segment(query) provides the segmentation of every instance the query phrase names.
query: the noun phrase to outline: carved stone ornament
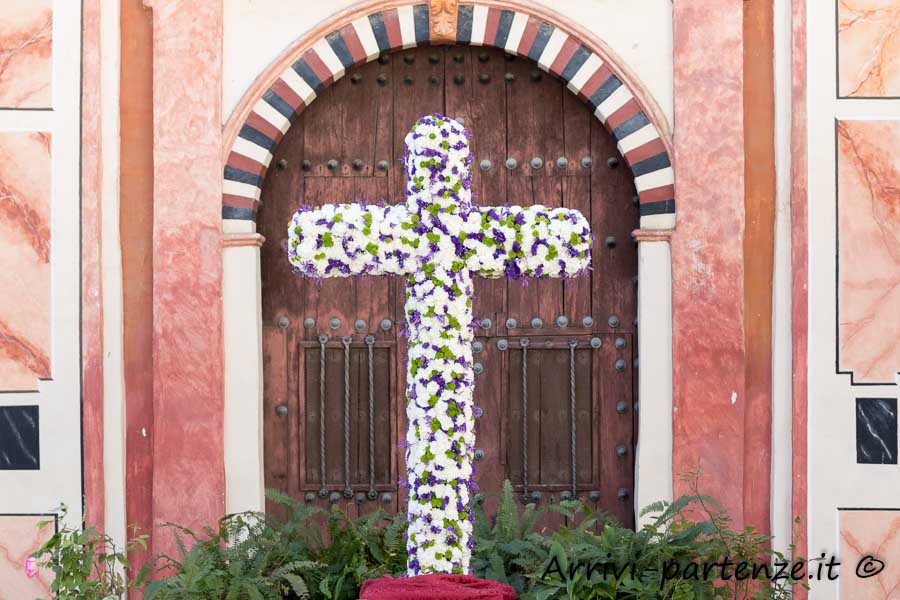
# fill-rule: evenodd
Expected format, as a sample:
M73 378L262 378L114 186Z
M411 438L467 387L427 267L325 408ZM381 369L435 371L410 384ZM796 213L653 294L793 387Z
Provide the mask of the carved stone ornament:
M455 42L457 26L458 0L430 0L431 32L431 41L435 43L450 43Z

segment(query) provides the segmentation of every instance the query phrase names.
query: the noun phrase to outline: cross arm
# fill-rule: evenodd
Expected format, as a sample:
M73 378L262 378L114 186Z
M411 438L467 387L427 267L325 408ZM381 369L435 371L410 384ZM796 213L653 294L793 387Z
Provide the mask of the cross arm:
M408 211L405 205L349 204L331 204L316 208L303 207L294 214L288 229L288 256L295 273L314 278L329 278L356 275L407 275L419 268L418 256L425 249L414 229L418 217Z
M523 277L548 278L573 277L585 273L590 265L590 249L593 241L588 220L578 210L535 206L474 207L466 220L460 249L468 269L478 276L496 278L505 276L515 279Z

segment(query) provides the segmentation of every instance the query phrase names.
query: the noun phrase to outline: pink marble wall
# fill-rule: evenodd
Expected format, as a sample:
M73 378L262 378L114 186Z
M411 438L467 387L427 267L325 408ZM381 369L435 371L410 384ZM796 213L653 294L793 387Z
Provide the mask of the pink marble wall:
M807 45L806 0L792 0L792 43L791 156L791 293L792 297L791 318L792 346L792 426L791 430L793 459L791 502L791 514L807 523L808 407L808 321L808 268L809 256L808 233L808 148L807 101ZM792 540L795 546L794 556L808 556L807 527L795 527ZM806 600L809 592L801 587L793 591L793 600Z
M51 143L49 134L32 132L0 132L0 264L5 265L0 271L0 390L37 390L37 380L51 376L50 347L50 247Z
M673 460L676 496L688 491L677 475L700 468L703 472L702 488L722 502L739 525L743 525L744 497L746 381L745 370L743 233L744 225L743 40L743 0L696 0L674 3L675 132L676 198L678 205L678 226L672 238L674 391Z
M852 372L855 383L893 383L900 366L900 228L900 121L839 121L838 126L838 153L839 287L838 291L839 345L839 369Z
M215 526L225 509L225 488L223 447L224 391L222 289L223 244L221 231L222 155L221 105L223 0L193 0L189 4L179 0L144 0L153 10L153 117L154 121L153 300L153 522L177 522L195 530ZM175 552L172 532L156 529L152 541L152 552Z
M82 237L82 317L81 321L82 343L83 460L85 518L88 525L103 530L105 523L104 502L105 498L103 465L103 327L101 265L101 197L102 175L101 97L101 61L100 34L101 0L84 0L82 7L82 137L81 141L82 161L81 233Z
M51 95L52 11L52 0L3 0L0 4L0 108L45 108L51 106Z
M53 535L54 527L52 523L42 529L38 529L38 523L48 520L52 521L53 517L41 516L0 516L0 600L31 600L37 598L50 598L51 573L41 569L35 577L29 578L25 571L25 560Z
M874 600L900 600L900 536L900 511L882 510L843 510L839 512L840 542L840 598ZM856 577L857 567L866 556L871 556L884 563L884 570L877 575L867 578Z
M841 96L872 97L900 97L900 0L838 0L838 12L839 90Z

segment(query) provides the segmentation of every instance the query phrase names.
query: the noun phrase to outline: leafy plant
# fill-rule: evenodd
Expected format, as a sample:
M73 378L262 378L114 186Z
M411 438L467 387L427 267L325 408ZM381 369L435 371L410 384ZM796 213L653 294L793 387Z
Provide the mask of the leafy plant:
M512 486L508 480L503 485L496 514L491 518L485 513L483 504L479 503L473 506L475 547L473 551L471 566L474 576L510 584L521 594L531 585L526 576L548 557L545 538L534 530L539 520L547 510L529 503L521 512L514 498Z
M769 546L771 539L749 528L734 530L730 519L714 500L699 493L699 472L685 476L691 493L672 502L660 502L645 508L641 515L651 518L638 532L575 500L541 507L517 505L510 482L504 482L496 513L488 515L480 503L473 506L475 546L470 567L475 576L511 584L523 600L571 599L586 600L788 600L792 586L807 584L787 578L770 583L771 570L758 569L742 580L722 577L715 565L730 560L732 574L743 560L758 566L788 560ZM129 587L144 587L145 600L273 600L278 599L355 600L364 581L386 575L405 575L407 558L405 514L390 515L381 510L353 519L335 507L330 511L312 507L274 490L268 497L283 507L284 517L251 512L228 515L200 535L178 525L168 525L176 538L176 556L161 555L142 569L136 581L129 584L123 575L130 553L146 547L145 536L134 538L119 552L109 538L92 530L63 529L35 553L56 575L53 588L62 600L107 600L119 597ZM548 511L564 515L566 523L552 531L537 530L541 519Z
M406 534L407 525L405 515L390 515L380 510L353 520L335 507L329 514L326 528L330 542L318 544L313 550L313 556L326 567L320 572L321 578L316 580L316 590L322 595L317 597L337 600L358 598L360 588L366 580L380 577L386 574L397 576L405 574L407 563Z
M106 600L119 598L129 586L124 573L130 566L128 556L140 549L146 550L146 536L137 536L128 541L124 548L117 547L112 538L91 527L76 529L64 526L30 556L42 567L51 570L53 574L51 590L59 600ZM58 513L60 522L64 522L68 507L61 505L53 511ZM54 522L47 520L37 524L41 529L51 526Z
M697 484L699 472L687 476L693 493L670 503L660 502L646 508L641 515L652 515L652 520L639 531L624 527L611 517L576 501L569 501L540 510L531 505L522 510L514 502L511 485L505 484L493 524L478 506L475 512L476 547L472 565L475 576L506 582L513 586L522 599L541 600L563 598L585 600L663 599L682 600L730 599L735 600L786 600L797 581L788 579L770 582L763 567L753 573L751 565L768 565L770 561L786 561L785 556L769 549L770 538L748 528L732 531L730 520L712 499L700 494ZM546 509L564 514L568 524L547 535L534 532L535 524ZM739 580L732 576L723 580L721 563L728 558L732 575L737 564L747 561L746 579Z
M172 524L167 525L173 532L178 553L176 557L163 554L144 567L137 578L140 586L155 573L165 577L147 583L144 595L145 600L202 599L210 598L267 600L288 597L308 598L309 590L303 574L320 568L316 562L304 559L304 547L296 547L298 537L289 538L280 531L270 526L264 515L256 513L240 513L222 517L217 530L207 529L202 538L189 529Z
M306 506L279 492L269 491L269 497L286 508L287 516L284 520L260 513L241 513L229 515L220 520L218 530L207 530L202 538L188 529L171 524L178 550L178 557L164 555L141 571L138 584L146 583L145 600L186 600L190 599L263 600L286 598L304 598L338 600L357 598L360 587L365 580L389 573L399 576L406 568L405 519L380 510L353 520L336 508L329 513L317 508ZM324 516L326 538L320 527ZM161 578L147 582L155 573ZM189 549L186 540L192 543Z

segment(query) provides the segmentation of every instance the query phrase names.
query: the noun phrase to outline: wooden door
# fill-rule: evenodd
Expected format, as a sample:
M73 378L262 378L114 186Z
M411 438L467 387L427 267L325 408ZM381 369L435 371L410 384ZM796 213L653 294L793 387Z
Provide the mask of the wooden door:
M476 334L476 403L483 412L477 423L477 475L480 491L490 496L509 478L523 495L545 502L573 491L589 502L631 524L636 416L636 246L629 235L639 224L634 182L612 139L587 106L533 62L495 50L470 47L424 47L396 53L350 71L306 109L278 147L264 185L258 227L267 240L262 250L265 393L265 484L322 507L337 502L352 515L380 506L392 510L405 509L403 450L405 427L405 339L402 335L405 283L400 279L368 277L317 282L293 276L283 248L290 218L297 206L362 200L404 202L403 139L417 117L437 111L463 120L472 133L475 203L578 207L590 219L596 240L591 277L570 281L476 280L474 311L481 324Z

